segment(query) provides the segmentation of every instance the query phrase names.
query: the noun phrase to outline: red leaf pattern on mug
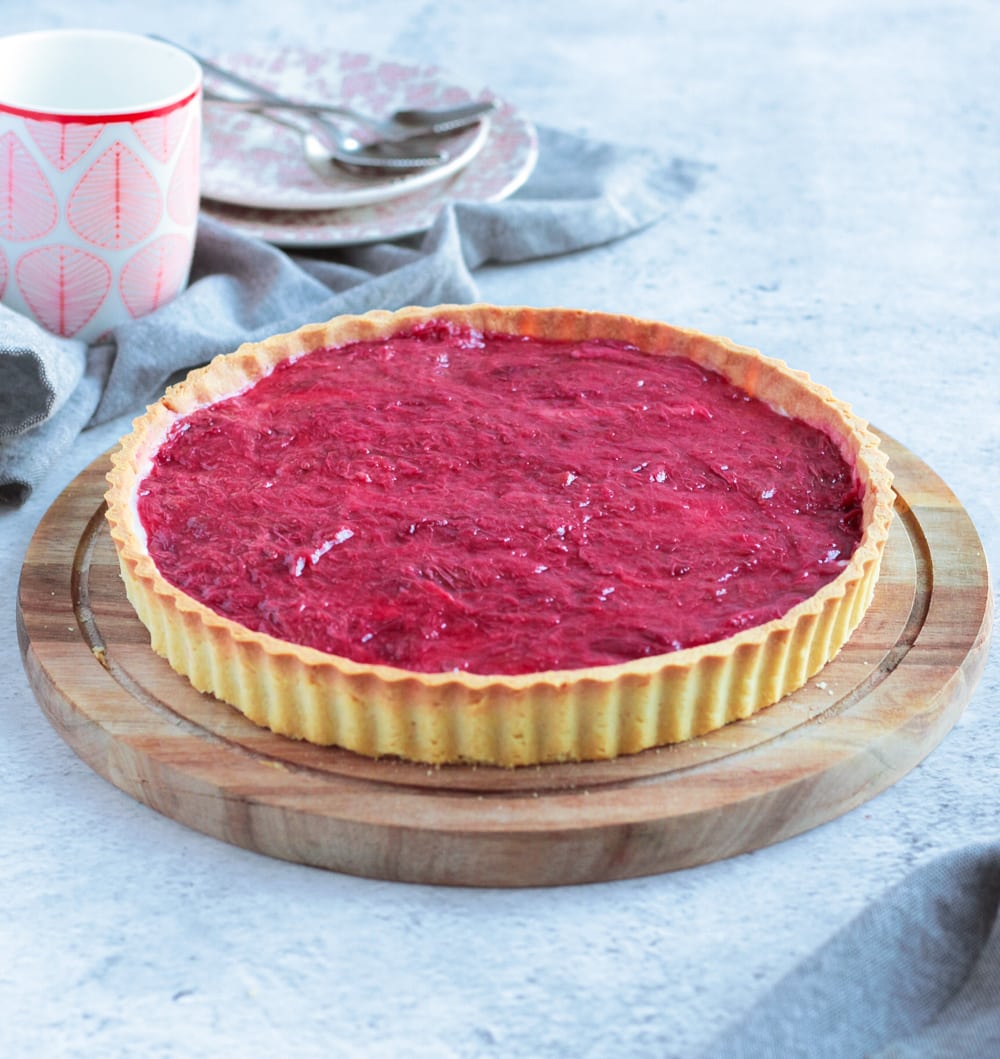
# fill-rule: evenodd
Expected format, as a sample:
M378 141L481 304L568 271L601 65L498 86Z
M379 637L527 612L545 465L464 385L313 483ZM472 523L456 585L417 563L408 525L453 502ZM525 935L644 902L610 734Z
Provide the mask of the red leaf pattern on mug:
M155 158L165 163L172 155L184 132L190 107L182 107L164 115L133 121L133 128L137 136Z
M155 178L139 157L120 141L116 141L85 173L70 195L67 210L68 222L79 237L102 249L120 249L133 246L152 233L162 217L162 202Z
M82 158L99 137L105 126L100 124L69 123L26 119L25 124L32 138L46 157L58 170L63 171Z
M196 220L199 203L198 193L200 173L200 134L196 121L181 150L168 190L167 207L170 217L179 224L191 224Z
M55 227L58 219L58 205L50 184L26 147L13 131L0 136L0 237L13 241L28 241L45 235Z
M191 242L185 237L171 233L158 238L136 253L123 267L119 282L120 293L125 304L132 316L137 318L156 309L170 300L179 293L186 279L190 260Z
M71 246L53 245L30 251L20 258L15 267L16 279L25 301L36 318L50 331L66 337L72 336L91 320L103 303L111 284L111 269L95 255Z

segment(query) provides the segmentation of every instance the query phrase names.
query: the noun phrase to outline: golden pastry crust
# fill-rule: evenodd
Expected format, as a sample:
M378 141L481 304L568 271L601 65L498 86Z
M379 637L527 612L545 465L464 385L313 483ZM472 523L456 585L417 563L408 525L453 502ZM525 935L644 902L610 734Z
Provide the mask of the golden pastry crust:
M870 605L892 517L893 493L886 460L870 427L826 389L783 363L723 339L631 317L575 310L469 305L382 311L342 317L244 346L196 371L138 418L112 458L106 513L129 600L150 633L152 647L197 688L234 705L251 720L278 733L323 745L334 744L372 757L391 756L435 764L469 762L507 766L610 758L695 737L763 709L802 686L840 650ZM631 343L650 354L685 356L713 370L781 411L801 418L835 438L864 485L863 536L846 569L834 580L781 617L710 644L621 664L582 669L498 676L460 672L418 673L382 665L365 665L253 631L222 616L170 585L160 574L148 552L136 507L136 491L173 422L196 409L245 389L281 361L318 349L389 336L428 320L452 320L477 329L565 341L605 338Z

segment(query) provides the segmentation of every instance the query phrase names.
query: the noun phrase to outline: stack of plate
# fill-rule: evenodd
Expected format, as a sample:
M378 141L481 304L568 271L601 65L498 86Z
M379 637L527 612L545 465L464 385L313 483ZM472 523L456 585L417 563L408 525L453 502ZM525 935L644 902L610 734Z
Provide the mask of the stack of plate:
M386 115L402 107L448 106L474 99L494 99L497 108L481 124L440 141L448 161L431 169L398 176L356 177L331 165L329 179L319 177L308 165L298 133L253 114L206 102L202 162L202 211L243 232L288 247L336 247L401 237L426 231L445 204L455 200L490 202L508 197L528 178L537 158L537 137L533 126L487 89L473 93L448 81L437 68L406 65L352 52L318 53L287 47L267 55L233 54L218 57L218 64L287 98L343 103L373 115Z

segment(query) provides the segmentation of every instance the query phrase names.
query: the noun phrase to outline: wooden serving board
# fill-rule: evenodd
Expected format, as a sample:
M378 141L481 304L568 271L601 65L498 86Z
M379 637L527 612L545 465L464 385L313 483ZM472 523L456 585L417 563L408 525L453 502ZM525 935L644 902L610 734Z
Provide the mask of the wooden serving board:
M196 691L149 648L147 635L126 599L104 518L105 456L69 485L39 525L22 567L17 626L26 670L41 707L62 738L98 773L135 798L190 827L267 855L363 876L427 883L487 886L534 886L608 880L678 869L752 850L802 832L850 810L896 781L935 747L962 712L985 663L992 619L990 577L980 541L967 514L945 484L907 449L885 438L900 500L873 607L841 654L808 686L769 709L700 739L611 761L508 769L460 766L435 768L300 743L258 728L229 706Z

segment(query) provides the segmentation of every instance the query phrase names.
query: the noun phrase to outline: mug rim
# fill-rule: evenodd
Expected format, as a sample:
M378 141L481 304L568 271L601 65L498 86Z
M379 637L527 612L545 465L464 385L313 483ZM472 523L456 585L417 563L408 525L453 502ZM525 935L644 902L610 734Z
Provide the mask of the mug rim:
M35 30L0 37L0 64L5 49L46 40L92 40L140 42L142 46L163 53L170 53L188 67L183 87L176 91L160 95L143 104L128 103L121 106L79 107L67 106L49 107L28 101L18 101L15 93L4 92L0 87L0 113L33 120L86 124L114 121L131 121L163 116L187 105L201 95L203 72L199 63L184 49L169 42L131 31L82 28L60 28Z

